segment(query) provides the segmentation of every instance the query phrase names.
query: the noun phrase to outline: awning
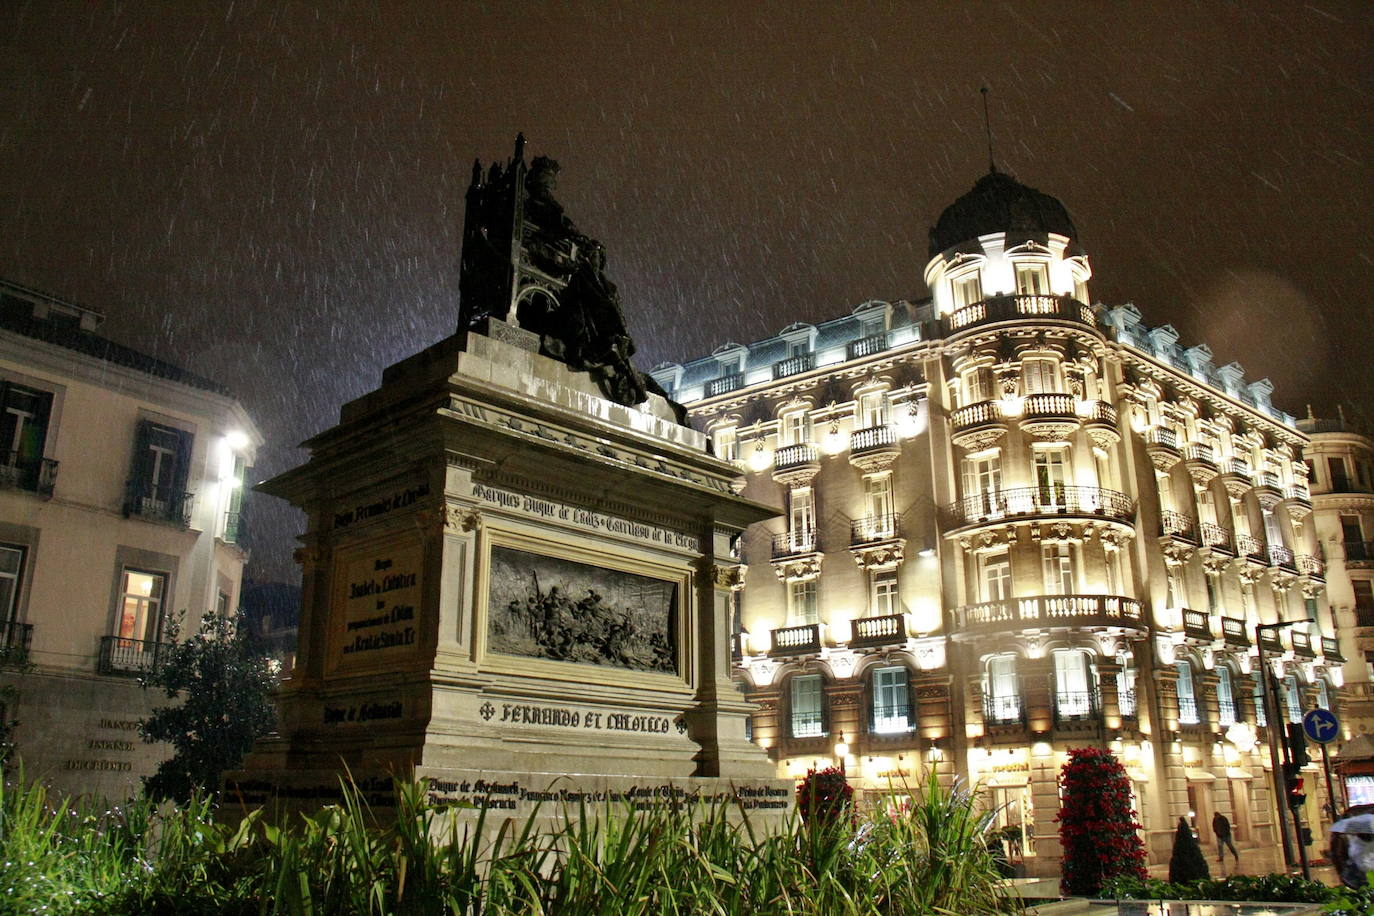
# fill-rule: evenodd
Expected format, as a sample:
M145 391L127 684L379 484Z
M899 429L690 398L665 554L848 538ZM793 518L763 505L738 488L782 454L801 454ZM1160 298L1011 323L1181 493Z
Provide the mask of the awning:
M1199 781L1204 782L1215 781L1215 775L1209 771L1198 768L1185 768L1185 775L1188 781Z

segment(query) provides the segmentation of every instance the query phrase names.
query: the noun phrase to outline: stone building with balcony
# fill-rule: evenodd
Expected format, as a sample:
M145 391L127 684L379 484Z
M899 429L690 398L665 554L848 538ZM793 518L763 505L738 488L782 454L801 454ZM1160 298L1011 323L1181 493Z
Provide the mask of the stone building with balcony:
M1339 415L1333 419L1317 418L1310 416L1298 421L1298 427L1311 438L1306 450L1313 509L1312 522L1328 563L1329 600L1344 654L1346 729L1353 734L1374 734L1374 437ZM1374 779L1369 780L1368 798L1374 799Z
M1135 306L1090 304L1091 266L1061 203L994 170L940 215L931 232L924 301L867 301L850 314L815 325L795 323L772 338L745 345L727 343L700 360L657 367L653 375L712 437L717 454L740 463L744 495L783 507L783 516L746 533L737 552L749 574L739 595L734 654L741 688L758 704L751 732L787 776L839 762L875 804L930 768L981 783L1027 873L1057 874L1057 775L1070 747L1111 747L1128 767L1152 862L1167 861L1177 817L1187 814L1207 840L1213 811L1227 814L1243 846L1278 843L1261 682L1255 624L1313 619L1265 636L1281 717L1335 702L1342 675L1302 455L1307 438L1273 402L1268 381L1248 381L1239 365L1216 366L1206 344L1184 347L1172 327L1147 327ZM1321 836L1317 790L1306 821Z
M138 791L163 751L140 741L135 725L160 698L142 691L136 678L157 664L171 614L186 611L186 627L195 629L206 610L236 610L246 552L237 544L243 477L262 439L240 403L217 383L100 336L101 312L0 280L0 681L16 686L17 698L0 716L18 722L15 741L29 775L46 779L62 790L121 798Z

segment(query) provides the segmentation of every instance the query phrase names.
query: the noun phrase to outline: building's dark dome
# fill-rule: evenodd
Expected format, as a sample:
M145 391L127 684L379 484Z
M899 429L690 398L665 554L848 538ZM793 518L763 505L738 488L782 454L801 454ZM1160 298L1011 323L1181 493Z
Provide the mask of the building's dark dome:
M952 247L986 234L998 232L1041 233L1051 232L1071 238L1076 238L1076 230L1065 208L1057 199L1022 184L1006 174L993 170L977 182L972 189L944 210L930 232L930 256L934 256Z

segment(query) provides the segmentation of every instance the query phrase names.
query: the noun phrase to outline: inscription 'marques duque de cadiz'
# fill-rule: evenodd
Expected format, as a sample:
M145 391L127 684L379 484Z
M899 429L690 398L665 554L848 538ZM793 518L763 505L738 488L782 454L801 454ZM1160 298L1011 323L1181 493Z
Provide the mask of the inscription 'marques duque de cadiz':
M503 654L666 673L677 672L676 648L677 583L496 545L491 548L488 605L488 650Z
M687 549L695 552L701 549L701 540L698 536L629 520L586 509L566 505L543 498L489 486L478 484L473 487L473 496L484 502L524 514L571 524L585 529L631 537L647 543Z
M416 646L418 637L416 614L420 596L422 552L417 544L410 543L365 553L348 559L342 566L343 575L341 600L344 606L344 621L339 654L346 658L399 649L410 649ZM387 652L388 657L397 653Z

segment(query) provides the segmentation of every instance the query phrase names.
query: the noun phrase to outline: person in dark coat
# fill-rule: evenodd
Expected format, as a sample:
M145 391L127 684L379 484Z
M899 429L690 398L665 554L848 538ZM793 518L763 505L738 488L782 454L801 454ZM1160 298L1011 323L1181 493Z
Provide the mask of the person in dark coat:
M1228 818L1218 811L1214 813L1211 826L1218 844L1219 863L1224 864L1224 850L1229 847L1237 863L1239 862L1239 854L1233 841L1231 825Z

